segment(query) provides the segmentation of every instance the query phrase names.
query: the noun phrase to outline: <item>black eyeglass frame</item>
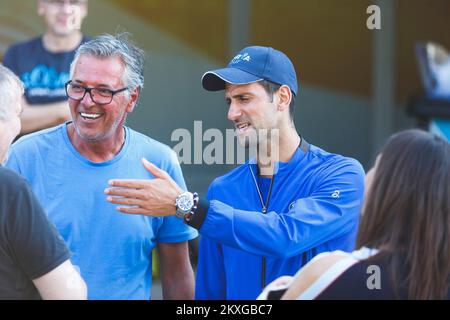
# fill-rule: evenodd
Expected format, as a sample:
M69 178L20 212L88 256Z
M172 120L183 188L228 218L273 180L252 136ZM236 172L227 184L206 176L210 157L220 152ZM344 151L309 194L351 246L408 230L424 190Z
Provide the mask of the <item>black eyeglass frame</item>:
M76 99L70 96L68 90L68 86L72 84L73 83L72 79L65 84L65 89L67 97L75 101L82 101L87 93L89 92L90 97L93 102L99 105L107 105L111 103L115 95L119 93L123 92L129 89L128 87L124 87L124 88L116 90L112 90L104 88L91 87L87 87L80 85L78 85L84 89L84 93L82 97L78 99ZM107 91L111 93L111 98L109 102L105 103L101 103L97 102L92 94L91 90L100 90Z

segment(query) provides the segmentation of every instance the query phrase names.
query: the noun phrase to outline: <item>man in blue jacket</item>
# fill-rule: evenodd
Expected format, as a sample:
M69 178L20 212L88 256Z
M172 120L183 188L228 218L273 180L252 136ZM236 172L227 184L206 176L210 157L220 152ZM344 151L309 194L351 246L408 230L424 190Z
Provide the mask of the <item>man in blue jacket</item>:
M284 53L267 47L249 47L244 49L223 69L207 72L202 79L203 88L210 91L224 90L229 107L228 118L235 123L237 134L242 145L258 148L257 161L250 161L213 181L208 192L207 210L200 210L197 194L182 191L164 171L144 160L144 165L157 179L151 181L115 180L109 182L113 187L104 191L109 194L108 201L121 205L118 210L125 213L157 216L176 215L184 219L186 223L198 229L201 235L196 286L196 299L255 299L266 285L281 275L292 275L317 254L326 251L340 250L349 251L353 250L359 219L359 212L364 192L364 171L356 160L329 153L306 142L297 132L293 121L294 105L298 90L297 77L292 63Z

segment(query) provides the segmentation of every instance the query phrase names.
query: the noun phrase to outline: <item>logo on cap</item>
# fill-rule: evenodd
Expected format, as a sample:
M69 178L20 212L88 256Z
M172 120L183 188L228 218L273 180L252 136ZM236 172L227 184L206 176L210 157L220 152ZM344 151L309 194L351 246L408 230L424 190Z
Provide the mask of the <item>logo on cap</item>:
M242 61L245 61L250 62L251 60L251 56L247 53L243 53L245 54L239 54L234 57L230 63L230 64L234 64L238 63Z

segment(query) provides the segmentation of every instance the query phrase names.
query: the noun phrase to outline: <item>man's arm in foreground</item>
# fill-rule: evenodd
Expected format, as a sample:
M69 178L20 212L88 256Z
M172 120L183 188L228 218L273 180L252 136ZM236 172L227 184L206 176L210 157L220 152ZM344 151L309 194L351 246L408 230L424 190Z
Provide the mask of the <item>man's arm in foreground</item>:
M32 280L38 290L43 300L83 300L87 299L87 287L84 281L74 267L69 259L54 269L39 278Z

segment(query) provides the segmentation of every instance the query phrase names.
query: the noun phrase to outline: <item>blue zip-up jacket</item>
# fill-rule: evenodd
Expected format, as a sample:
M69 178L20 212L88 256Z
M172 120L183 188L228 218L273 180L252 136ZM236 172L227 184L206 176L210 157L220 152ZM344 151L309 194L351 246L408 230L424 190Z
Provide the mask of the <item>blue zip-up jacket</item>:
M364 170L357 160L329 153L311 144L308 149L299 148L288 163L280 163L274 179L272 192L267 214L262 214L260 198L250 168L257 174L257 168L255 164L246 163L225 175L214 180L208 191L209 208L200 219L199 229L201 235L196 284L196 299L255 299L260 293L265 285L282 275L293 275L318 253L335 250L352 251L354 247L359 219L359 214L364 194ZM267 195L268 189L261 192Z

